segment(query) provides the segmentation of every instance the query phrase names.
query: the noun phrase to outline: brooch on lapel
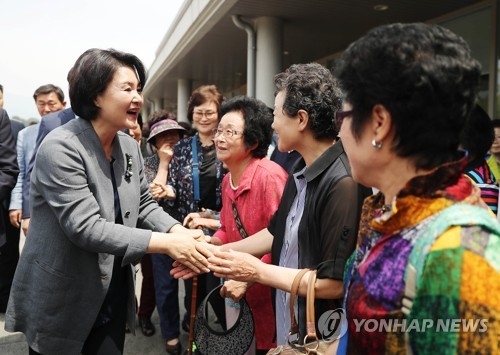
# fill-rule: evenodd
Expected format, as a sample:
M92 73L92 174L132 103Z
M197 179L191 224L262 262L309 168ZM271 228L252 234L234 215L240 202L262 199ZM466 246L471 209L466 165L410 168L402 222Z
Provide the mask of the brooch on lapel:
M126 158L126 165L125 178L127 182L130 182L130 179L133 174L132 169L132 162L133 164L132 156L128 154L125 154Z

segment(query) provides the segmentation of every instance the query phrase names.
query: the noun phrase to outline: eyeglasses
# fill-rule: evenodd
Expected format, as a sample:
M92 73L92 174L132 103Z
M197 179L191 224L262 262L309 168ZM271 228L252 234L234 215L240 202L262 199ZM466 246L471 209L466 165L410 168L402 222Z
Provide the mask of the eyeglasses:
M193 113L193 117L197 119L201 119L204 115L207 119L211 119L214 118L217 114L217 112L210 111L204 112L198 111L194 111Z
M229 138L233 136L234 135L241 135L243 132L236 131L231 129L224 129L216 128L212 130L212 137L215 138L216 138L222 135L226 138Z
M343 120L347 117L353 114L353 110L349 110L347 111L339 111L335 112L335 124L337 128L337 130L340 130Z

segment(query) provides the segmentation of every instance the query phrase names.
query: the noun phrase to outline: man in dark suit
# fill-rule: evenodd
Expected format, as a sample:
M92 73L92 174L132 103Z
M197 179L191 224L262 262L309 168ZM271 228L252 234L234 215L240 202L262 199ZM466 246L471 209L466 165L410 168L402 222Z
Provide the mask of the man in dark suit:
M17 143L17 138L18 134L25 126L23 123L14 119L11 119L10 122L11 127L13 136L14 136L14 139Z
M23 222L22 227L25 234L27 234L29 226L30 216L29 191L31 179L31 174L34 164L36 155L40 145L49 132L50 132L56 128L65 124L76 117L71 108L68 108L63 110L46 115L41 122L40 125L35 147L29 165L28 165L26 178L23 185L23 201L22 205L23 207L22 216Z
M19 258L19 243L20 231L19 226L16 226L10 223L9 214L9 204L11 193L10 191L6 199L2 199L0 205L0 226L3 225L4 241L2 246L0 243L0 312L5 312L6 305L9 295L14 274ZM15 144L17 143L17 138L19 131L25 127L23 123L15 120L10 120L10 125ZM0 108L3 108L3 86L0 84Z
M14 136L14 140L17 141L17 136L20 130L21 130L26 127L25 126L22 122L15 120L10 120L11 128L12 128L12 132ZM4 104L3 93L3 85L0 85L0 108L3 108Z
M16 183L19 171L17 161L17 157L14 137L12 131L9 117L7 113L4 109L0 108L0 218L0 312L4 314L6 307L12 282L13 269L17 266L12 266L11 248L17 248L17 254L19 249L18 241L19 235L17 235L17 244L10 240L11 234L7 232L7 228L10 224L8 217L8 207L11 191Z

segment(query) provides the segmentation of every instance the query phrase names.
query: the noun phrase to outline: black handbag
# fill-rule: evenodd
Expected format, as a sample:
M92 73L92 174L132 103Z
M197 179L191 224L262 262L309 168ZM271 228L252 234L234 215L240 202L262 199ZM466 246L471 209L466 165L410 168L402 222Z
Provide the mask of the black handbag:
M207 355L216 354L222 354L243 355L249 348L253 340L255 327L252 313L247 301L243 298L238 302L240 310L238 318L236 322L230 329L226 329L225 325L225 319L218 319L210 303L215 297L221 297L219 292L222 286L221 284L212 290L199 305L196 315L194 334L194 338L197 351Z

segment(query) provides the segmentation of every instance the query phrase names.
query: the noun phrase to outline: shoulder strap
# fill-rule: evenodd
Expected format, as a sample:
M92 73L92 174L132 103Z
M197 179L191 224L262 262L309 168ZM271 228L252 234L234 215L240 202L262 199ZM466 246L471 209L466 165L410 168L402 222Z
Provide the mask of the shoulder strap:
M435 216L423 230L420 237L416 239L415 244L410 254L405 272L405 284L404 297L402 303L402 312L407 316L409 316L418 287L423 268L429 251L436 239L452 226L480 226L491 231L491 232L500 236L500 225L490 212L483 208L464 203L458 203L446 208ZM408 355L412 352L409 344L409 338L406 342Z
M307 288L306 313L306 320L307 340L317 340L317 337L315 323L315 286L317 274L316 269L310 273ZM303 344L307 344L306 338Z
M200 200L199 174L198 154L197 153L197 141L196 136L192 136L192 153L193 165L192 163L193 169L193 180L194 196L194 200L196 206Z
M294 305L298 292L300 284L301 279L302 279L306 272L311 271L307 269L300 269L298 273L295 277L292 284L290 295L289 305L291 325L287 341L291 346L290 337L291 336L299 333L299 329L295 315L294 309Z
M249 236L248 235L240 218L239 215L236 205L234 201L231 201L233 214L238 230L243 239L244 239Z

